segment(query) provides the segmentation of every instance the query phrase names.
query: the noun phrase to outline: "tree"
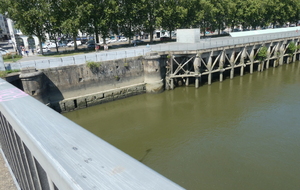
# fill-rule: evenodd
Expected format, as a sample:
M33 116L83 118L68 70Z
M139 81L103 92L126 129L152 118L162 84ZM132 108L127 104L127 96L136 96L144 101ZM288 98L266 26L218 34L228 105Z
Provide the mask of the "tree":
M48 20L50 12L49 13L50 7L49 1L43 0L27 0L25 4L23 0L0 0L1 5L0 12L4 13L7 17L15 21L15 26L22 31L23 34L28 35L36 35L39 40L39 46L42 51L42 43L45 39L45 35L46 29L45 24Z
M62 33L61 27L63 19L61 17L63 14L61 7L62 7L61 2L60 0L52 0L50 5L50 13L46 23L45 22L46 32L48 33L50 40L54 40L56 47L56 51L58 52L58 45L57 39Z
M220 33L229 22L228 21L228 16L230 12L231 6L231 0L211 0L212 5L213 3L214 9L213 9L215 12L213 14L215 18L213 21L214 22L216 22L212 24L218 29L218 34L220 34Z
M61 16L62 22L61 27L62 25L62 31L67 34L69 34L72 36L74 43L74 50L76 50L78 49L77 44L77 38L78 32L80 28L84 22L84 19L82 19L81 15L84 15L85 11L86 10L81 7L84 7L79 5L82 5L82 1L78 0L61 0Z
M187 9L183 6L183 2L179 0L165 0L161 5L160 7L159 16L157 19L158 20L158 24L163 28L168 30L171 38L172 31L181 26L182 26L187 14Z
M108 37L110 30L112 30L116 31L117 25L117 15L118 9L117 2L114 0L103 0L99 1L95 0L86 0L83 5L80 6L81 12L82 13L80 16L82 20L82 24L80 30L86 32L90 33L94 33L96 38L96 43L100 43L99 37L100 33L101 33L105 43L105 38Z
M153 34L155 30L158 26L157 20L158 14L159 16L160 7L162 0L144 0L143 6L144 10L143 15L145 16L143 17L142 18L143 22L142 23L144 29L148 34L149 32L150 39L150 43L153 43Z
M129 43L131 43L130 40L136 33L136 32L141 30L142 23L145 18L143 12L144 14L145 9L144 8L146 1L142 0L118 0L119 11L118 12L118 27L120 31L121 32L127 37L129 38ZM153 0L148 0L151 1Z
M200 0L198 5L196 5L199 10L197 14L197 18L196 19L199 23L200 29L204 34L204 36L206 31L209 27L211 31L212 30L214 29L210 27L213 27L212 23L214 23L216 18L215 15L216 11L214 5L208 0Z

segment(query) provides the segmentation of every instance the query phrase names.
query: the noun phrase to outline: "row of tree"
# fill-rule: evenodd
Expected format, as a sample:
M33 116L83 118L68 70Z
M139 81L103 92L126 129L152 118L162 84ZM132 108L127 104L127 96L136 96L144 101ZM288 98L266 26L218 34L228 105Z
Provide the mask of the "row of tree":
M24 34L37 36L41 42L45 40L45 33L49 34L51 39L57 39L58 36L65 34L72 36L75 42L79 31L89 34L95 34L96 42L99 43L99 35L100 33L105 41L111 31L117 34L121 34L129 38L139 31L143 31L150 34L150 42L153 42L153 31L157 28L162 28L171 32L175 29L180 28L200 27L202 32L209 28L212 30L218 29L220 31L226 26L233 28L237 25L242 25L243 28L252 27L265 26L271 23L281 25L288 22L295 23L300 19L300 0L83 0L1 0L0 12L15 21L16 25ZM78 45L75 44L75 50Z

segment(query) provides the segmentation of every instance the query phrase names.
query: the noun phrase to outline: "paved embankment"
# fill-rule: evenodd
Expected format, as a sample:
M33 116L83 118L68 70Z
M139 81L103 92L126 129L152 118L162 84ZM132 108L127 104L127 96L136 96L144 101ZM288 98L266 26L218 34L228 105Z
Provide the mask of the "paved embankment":
M0 152L0 190L17 190L16 185L15 185L12 177L10 171L9 173L9 169L7 167L2 154Z

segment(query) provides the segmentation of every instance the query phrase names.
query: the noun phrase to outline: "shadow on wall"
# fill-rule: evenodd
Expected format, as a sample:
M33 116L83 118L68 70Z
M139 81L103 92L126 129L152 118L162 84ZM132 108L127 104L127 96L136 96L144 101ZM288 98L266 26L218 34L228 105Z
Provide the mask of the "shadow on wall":
M59 102L63 100L64 98L61 92L53 82L44 74L44 79L46 86L45 92L45 96L50 107L55 110L59 112L60 113L62 111L60 106L59 103Z

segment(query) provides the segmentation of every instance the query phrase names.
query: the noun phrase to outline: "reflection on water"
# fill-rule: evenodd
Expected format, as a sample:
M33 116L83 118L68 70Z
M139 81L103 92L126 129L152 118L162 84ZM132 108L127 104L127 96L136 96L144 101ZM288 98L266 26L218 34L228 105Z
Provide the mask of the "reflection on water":
M224 190L241 189L270 189L274 190L291 189L300 189L300 90L300 71L299 62L275 68L270 68L262 72L257 72L251 75L237 76L232 80L226 78L222 83L216 82L209 86L204 85L197 89L192 86L179 88L156 95L150 94L145 94L72 112L64 114L64 115L118 148L175 182L189 190L208 189L220 189Z

